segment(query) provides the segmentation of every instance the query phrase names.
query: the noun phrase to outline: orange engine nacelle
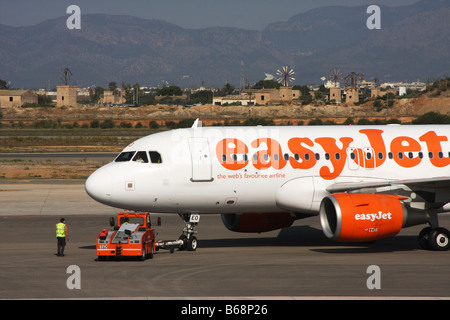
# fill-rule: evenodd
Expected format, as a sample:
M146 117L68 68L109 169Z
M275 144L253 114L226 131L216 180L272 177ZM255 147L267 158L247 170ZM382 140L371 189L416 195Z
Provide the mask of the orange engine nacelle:
M249 213L247 214L222 214L222 220L227 229L231 231L247 233L256 233L270 231L279 229L291 226L296 219L296 217L288 213Z
M392 195L370 194L346 193L337 193L324 198L320 206L320 220L323 231L327 237L333 240L352 242L372 241L397 234L406 223L407 216L407 212L403 204L400 200L406 198Z

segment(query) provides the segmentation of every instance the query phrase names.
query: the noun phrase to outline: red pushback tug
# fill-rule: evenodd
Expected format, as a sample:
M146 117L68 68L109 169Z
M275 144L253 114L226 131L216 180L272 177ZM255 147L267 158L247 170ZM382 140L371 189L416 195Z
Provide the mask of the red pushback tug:
M98 260L105 260L109 257L124 257L129 256L140 257L141 261L147 258L153 258L156 243L154 230L151 225L150 218L150 213L130 213L120 212L117 217L118 226L115 225L114 218L110 218L110 224L113 229L102 229L97 238L96 245Z

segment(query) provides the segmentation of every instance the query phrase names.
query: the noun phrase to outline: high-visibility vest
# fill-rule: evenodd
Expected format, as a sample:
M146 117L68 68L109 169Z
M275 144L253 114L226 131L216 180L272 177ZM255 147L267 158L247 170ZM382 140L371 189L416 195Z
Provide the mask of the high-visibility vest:
M59 223L57 224L56 225L56 237L66 237L65 230L65 224L63 223Z

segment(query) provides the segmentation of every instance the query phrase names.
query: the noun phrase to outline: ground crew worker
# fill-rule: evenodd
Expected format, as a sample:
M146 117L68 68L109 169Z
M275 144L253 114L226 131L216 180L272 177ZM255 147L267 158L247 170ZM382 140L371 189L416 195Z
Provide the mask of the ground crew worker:
M69 238L68 240L68 234L67 227L64 222L65 222L65 218L60 218L60 223L56 224L56 228L57 248L57 256L64 256L64 251L66 243L66 237L68 242Z

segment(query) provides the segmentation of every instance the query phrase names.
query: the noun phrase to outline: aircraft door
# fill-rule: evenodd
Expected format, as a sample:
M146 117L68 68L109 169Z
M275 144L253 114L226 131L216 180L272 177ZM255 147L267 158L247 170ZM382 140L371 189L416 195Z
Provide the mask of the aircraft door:
M192 167L192 171L191 182L209 182L213 181L212 174L212 164L208 140L205 138L196 137L192 138L189 138L189 145L191 153Z

